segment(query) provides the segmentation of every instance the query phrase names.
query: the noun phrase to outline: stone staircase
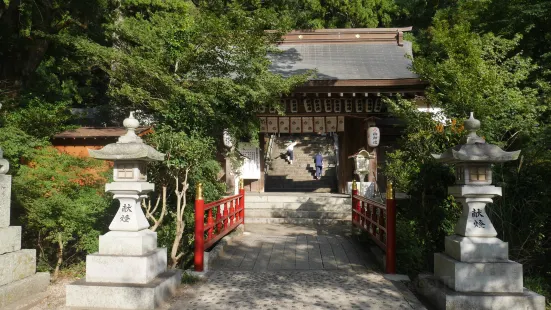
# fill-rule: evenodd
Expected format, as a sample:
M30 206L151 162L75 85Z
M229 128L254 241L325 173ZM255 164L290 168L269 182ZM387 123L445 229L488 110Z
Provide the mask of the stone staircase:
M351 199L349 195L342 194L320 193L251 193L247 192L245 198L245 223L269 223L273 224L278 223L301 224L336 224L349 223L351 216Z
M270 157L271 161L270 165L265 177L265 192L312 192L325 193L336 192L337 187L336 172L336 160L332 137L328 136L314 135L303 135L299 136L282 136L275 139ZM315 173L314 156L320 151L324 160L324 168L320 180L315 180ZM292 139L298 142L294 149L294 160L292 166L286 159L286 143Z

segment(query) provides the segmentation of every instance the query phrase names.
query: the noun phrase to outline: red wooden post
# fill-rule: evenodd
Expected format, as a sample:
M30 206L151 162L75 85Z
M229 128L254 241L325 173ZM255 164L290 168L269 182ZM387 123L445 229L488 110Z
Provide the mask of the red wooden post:
M230 203L229 215L230 219L230 226L234 224L235 216L234 200L231 200Z
M356 209L357 203L357 199L353 196L358 195L358 193L357 184L355 180L353 180L352 185L352 208L351 206L352 212L352 222L358 222L359 216L355 211Z
M214 224L212 212L212 208L208 210L207 222L210 228L208 229L207 236L207 241L211 240L213 238Z
M242 179L241 178L240 183L239 194L241 195L240 202L240 218L242 221L244 227L245 224L245 199L244 180Z
M363 229L365 227L366 221L365 215L367 211L365 211L369 208L369 204L364 201L362 201L361 204L361 208L360 213L365 216L361 216L360 221L360 223Z
M383 209L379 209L380 211L379 216L378 223L380 227L384 227L386 231L386 220L385 211L384 213ZM378 229L378 235L379 239L381 242L386 244L386 234L383 234L383 230L379 228Z
M396 274L396 204L393 187L391 181L387 182L386 199L386 209L387 207L386 223L386 273L391 274Z
M378 220L377 217L377 212L378 208L376 206L372 205L371 208L371 232L373 236L376 236L377 232L377 228L376 224Z
M364 211L363 216L363 218L364 222L362 227L366 229L369 233L370 231L371 224L370 219L371 210L375 207L370 203L366 203L367 205L367 206Z
M195 236L194 257L194 261L195 271L203 271L204 257L204 202L202 190L202 184L198 183L196 188L195 211Z
M228 212L227 203L228 202L224 203L223 218L224 216L223 225L223 231L225 231L228 227Z
M220 205L218 205L217 208L216 220L217 224L217 233L219 234L222 230L222 220L221 222L222 216L222 212L221 210L222 206Z

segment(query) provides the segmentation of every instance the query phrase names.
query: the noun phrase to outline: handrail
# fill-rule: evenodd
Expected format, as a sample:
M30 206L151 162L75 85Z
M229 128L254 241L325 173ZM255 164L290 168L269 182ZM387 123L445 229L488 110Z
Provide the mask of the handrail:
M195 212L195 236L194 259L195 271L204 271L204 250L212 247L215 243L235 229L242 223L244 226L245 210L245 194L242 178L239 183L239 194L225 198L206 204L204 202L202 191L202 183L198 184L196 189ZM206 224L205 223L205 211L207 211Z
M369 236L382 250L386 252L386 273L393 274L396 272L396 204L393 193L392 185L391 181L387 183L387 195L386 204L358 195L357 183L353 180L352 189L352 225L357 227L366 232Z
M269 166L271 162L271 157L275 136L276 135L272 134L268 142L268 147L267 145L266 151L264 155L264 170L266 173L269 169Z

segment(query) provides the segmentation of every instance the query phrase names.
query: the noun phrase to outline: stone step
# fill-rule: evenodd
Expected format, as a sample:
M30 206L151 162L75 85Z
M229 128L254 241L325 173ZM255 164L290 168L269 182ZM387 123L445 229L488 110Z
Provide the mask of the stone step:
M245 221L249 218L297 218L320 219L349 219L351 216L351 212L322 211L309 211L295 210L273 209L247 209L245 215Z
M265 183L265 192L272 192L282 191L289 192L321 192L328 193L336 191L337 186L336 177L336 164L337 160L335 153L332 137L328 136L306 135L308 136L301 135L300 137L286 136L276 138L272 152ZM320 181L315 179L315 171L314 156L319 153L323 155L324 167ZM292 166L286 159L286 145L289 140L295 140L297 144L294 149L294 156Z
M323 205L311 203L286 203L280 202L266 203L246 202L245 205L246 210L252 209L259 210L275 210L298 211L339 212L351 212L351 204L327 205Z
M289 163L286 159L285 161L280 161L272 162L270 165L270 169L284 169L288 168L297 169L297 168L304 169L310 169L315 170L315 163L312 161L301 161L293 160L293 164ZM336 163L332 162L324 162L323 165L324 170L328 169L329 168L334 168L336 167Z
M267 181L268 186L278 186L281 184L287 185L291 186L298 183L302 183L306 182L315 181L315 185L318 187L320 186L331 187L335 185L335 183L332 179L326 178L324 181L323 177L319 180L316 180L313 175L310 175L306 176L296 176L291 179L286 179L283 181Z
M265 224L284 224L307 225L325 225L346 224L350 224L350 220L342 219L321 219L299 218L245 218L246 223Z
M312 169L305 169L299 168L297 169L279 169L269 170L268 173L269 176L288 176L289 178L296 175L307 176L314 176L316 170ZM328 170L323 169L322 172L322 176L331 176L332 178L336 175L336 171L334 169Z
M313 188L272 188L266 187L264 192L283 192L281 191L288 192L298 192L319 193L332 193L336 191L336 188L321 188L317 187Z
M262 193L256 194L250 193L252 194L247 193L245 199L246 203L292 203L326 205L342 205L340 204L351 205L351 199L349 195L341 194L310 194L306 193L294 194L290 194L286 193L282 194L270 194Z
M306 187L310 187L331 186L336 185L333 179L325 178L318 180L311 178L308 180L298 180L296 181L292 179L268 178L266 178L265 186L288 187L293 187L297 188Z
M272 184L265 186L266 190L273 192L279 192L283 191L286 192L325 192L330 193L334 189L336 189L336 185L335 187L328 185L313 186L308 184L300 186L286 185L273 185Z
M294 150L293 155L294 157L299 158L308 158L313 159L316 154L317 156L317 152L303 152L296 150ZM276 150L274 150L271 159L281 158L281 156L288 154L286 150L281 150L280 152L276 152ZM325 160L334 160L335 158L333 151L332 152L322 153L322 158Z
M321 184L326 181L334 182L336 176L332 175L328 175L322 174L321 179L316 181L314 178L315 173L302 173L285 174L281 174L281 172L277 172L277 174L270 174L266 175L266 182L282 182L296 180L302 180L306 181L307 180L312 182L316 182L316 184ZM292 183L291 181L287 183Z

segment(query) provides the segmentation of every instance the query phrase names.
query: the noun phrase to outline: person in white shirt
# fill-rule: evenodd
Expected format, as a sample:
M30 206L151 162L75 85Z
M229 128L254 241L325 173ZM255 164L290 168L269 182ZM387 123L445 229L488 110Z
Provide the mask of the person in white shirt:
M287 158L288 160L291 165L293 164L293 155L294 147L297 143L292 140L291 139L287 145Z

